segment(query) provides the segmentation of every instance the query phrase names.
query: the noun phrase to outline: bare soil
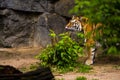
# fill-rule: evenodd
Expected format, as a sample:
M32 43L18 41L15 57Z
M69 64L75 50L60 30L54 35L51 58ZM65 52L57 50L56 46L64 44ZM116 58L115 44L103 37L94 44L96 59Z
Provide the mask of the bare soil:
M37 64L36 63L40 61L36 59L35 60L35 56L40 53L41 49L42 48L19 48L21 49L17 48L11 48L13 49L4 48L0 48L0 65L10 65L19 69L27 67L29 67L33 64Z
M56 79L62 79L63 78L65 80L74 80L78 77L82 77L83 76L87 78L87 80L120 80L120 68L119 70L117 69L112 65L95 65L94 64L93 69L90 73L74 73L74 72L63 74L56 76Z
M94 68L88 73L79 73L71 72L63 74L54 74L56 79L56 80L60 79L69 80L74 80L78 77L83 76L87 78L87 80L120 80L120 59L118 58L110 58L104 57L106 58L98 58L95 64L91 66ZM36 63L40 61L36 59L33 57L36 56L41 50L41 48L24 48L20 49L16 48L10 49L4 48L0 48L0 65L10 65L15 67L19 69L27 67L29 67L33 64L37 64Z

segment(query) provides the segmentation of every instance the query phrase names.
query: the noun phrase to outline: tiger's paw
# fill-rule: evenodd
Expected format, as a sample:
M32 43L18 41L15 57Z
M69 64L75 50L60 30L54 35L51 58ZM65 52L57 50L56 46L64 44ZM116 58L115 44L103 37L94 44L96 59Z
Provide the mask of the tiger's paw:
M89 59L87 59L85 63L87 65L92 65L93 64L93 60Z

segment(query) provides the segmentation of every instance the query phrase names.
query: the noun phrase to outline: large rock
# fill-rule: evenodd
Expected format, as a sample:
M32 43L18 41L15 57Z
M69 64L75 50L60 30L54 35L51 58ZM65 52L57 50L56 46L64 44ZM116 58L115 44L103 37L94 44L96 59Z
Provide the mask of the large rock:
M43 13L42 15L39 13L34 13L18 11L10 10L5 10L2 11L1 9L2 15L1 13L2 17L0 19L1 22L0 27L0 37L1 35L0 42L0 46L7 47L37 47L41 46L45 47L46 45L51 43L51 39L49 35L50 34L49 31L50 29L54 30L56 34L58 34L64 31L64 27L66 23L66 20L62 17L56 14L47 13Z
M68 12L73 8L75 4L74 0L61 0L55 4L55 12L63 16L71 17L73 15Z
M52 0L0 0L0 7L3 8L7 8L17 10L25 11L38 12L49 12L53 10L53 6L50 1Z
M35 47L37 47L41 45L44 47L48 45L46 44L50 44L51 42L50 35L49 37L50 32L49 34L49 29L47 27L46 22L47 24L46 18L46 14L43 14L39 16L37 21L35 25L33 36L33 43Z
M68 14L69 10L73 7L74 3L74 0L0 0L0 47L37 47L41 46L45 47L46 45L51 44L51 37L49 36L50 32L49 31L50 29L54 30L56 34L58 34L64 32L64 28L67 23L67 21L66 19L72 15Z
M33 14L25 13L23 14L22 12L18 12L9 10L9 13L3 17L3 23L0 27L1 27L0 33L1 37L0 42L1 40L2 45L4 45L4 47L14 47L18 46L16 47L21 46L29 46L29 42L32 31L32 27L33 28L35 23L34 22L34 16L31 15Z
M50 15L50 14L46 17L48 17L48 27L53 30L54 30L56 34L60 34L60 33L64 32L65 28L65 26L67 23L67 21L62 17L60 15L54 14Z
M54 31L55 31L56 34L59 34L63 32L64 31L64 27L66 23L65 19L62 17L56 14L54 14L44 13L44 14L40 16L35 28L34 39L34 45L37 46L39 45L46 46L46 45L51 43L51 37L48 35L50 34L49 31L50 29Z

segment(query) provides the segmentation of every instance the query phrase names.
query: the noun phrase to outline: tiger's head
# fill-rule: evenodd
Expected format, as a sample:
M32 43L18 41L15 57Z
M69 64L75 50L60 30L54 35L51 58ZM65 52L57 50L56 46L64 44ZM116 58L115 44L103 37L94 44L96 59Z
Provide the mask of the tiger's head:
M71 20L69 22L65 27L65 29L76 31L82 31L84 26L84 23L89 19L85 17L79 17L73 16Z

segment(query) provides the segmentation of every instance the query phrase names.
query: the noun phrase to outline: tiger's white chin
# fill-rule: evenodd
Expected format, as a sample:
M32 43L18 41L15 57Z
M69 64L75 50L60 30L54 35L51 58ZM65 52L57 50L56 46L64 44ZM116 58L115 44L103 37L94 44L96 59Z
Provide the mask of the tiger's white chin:
M67 25L65 28L66 29L68 29Z

